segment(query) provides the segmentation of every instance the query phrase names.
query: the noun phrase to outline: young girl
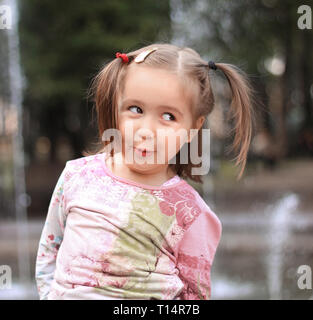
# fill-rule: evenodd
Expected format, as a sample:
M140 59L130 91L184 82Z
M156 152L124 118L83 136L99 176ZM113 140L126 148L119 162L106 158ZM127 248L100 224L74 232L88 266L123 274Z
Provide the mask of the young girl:
M101 148L94 153L67 162L54 190L39 245L36 263L36 279L40 299L209 299L211 295L210 271L221 235L221 222L195 189L183 179L188 178L197 182L202 182L201 176L192 174L192 168L199 166L194 164L188 151L188 161L180 163L181 146L191 146L191 141L196 141L200 156L202 152L202 128L206 118L212 110L214 103L210 82L209 69L222 71L230 84L232 95L231 110L234 116L235 126L234 148L239 152L236 165L241 165L240 177L244 169L251 136L251 89L244 74L233 65L204 61L194 50L167 44L154 44L126 54L116 53L116 57L101 70L92 83L98 119L98 125ZM121 139L120 148L103 138L108 129L117 129ZM176 134L179 130L188 133L178 142ZM164 155L165 161L158 161L160 153ZM157 138L160 131L164 139ZM209 157L207 150L203 157Z

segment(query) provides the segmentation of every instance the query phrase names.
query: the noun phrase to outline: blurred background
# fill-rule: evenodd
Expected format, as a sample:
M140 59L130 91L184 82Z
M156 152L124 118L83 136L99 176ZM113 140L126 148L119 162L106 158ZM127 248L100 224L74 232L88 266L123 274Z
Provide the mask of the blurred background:
M225 120L231 98L227 81L217 72L212 74L212 85L217 105L209 117L211 140L211 168L202 185L193 184L223 223L223 232L212 270L212 299L312 299L313 289L299 289L297 282L299 278L298 267L303 264L313 268L313 114L312 5L311 1L283 0L216 1L210 0L138 0L134 2L121 0L84 1L80 0L55 1L39 0L0 0L0 265L9 265L12 271L12 285L10 289L0 288L0 299L38 299L34 274L37 249L52 193L58 178L67 160L83 157L82 152L97 140L97 128L92 104L86 97L91 80L103 65L115 58L115 52L128 52L157 41L192 47L205 59L235 64L247 73L258 94L256 108L256 124L245 173L240 181L236 180L237 170L228 149L232 141L231 124ZM304 10L298 12L300 5L307 5Z

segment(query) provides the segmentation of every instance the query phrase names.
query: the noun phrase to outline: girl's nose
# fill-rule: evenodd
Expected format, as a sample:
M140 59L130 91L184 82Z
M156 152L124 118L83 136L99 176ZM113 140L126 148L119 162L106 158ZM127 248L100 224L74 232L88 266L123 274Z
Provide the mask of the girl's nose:
M145 117L138 125L136 129L137 135L139 139L144 140L150 140L154 138L155 126L155 122L156 120L151 117Z
M137 132L138 137L142 140L149 140L153 139L154 135L152 130L150 128L142 127L138 129Z

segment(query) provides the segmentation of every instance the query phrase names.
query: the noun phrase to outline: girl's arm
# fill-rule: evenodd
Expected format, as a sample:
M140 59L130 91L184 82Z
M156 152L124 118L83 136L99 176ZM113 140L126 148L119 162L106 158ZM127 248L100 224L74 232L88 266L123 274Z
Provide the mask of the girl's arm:
M210 272L216 250L220 240L222 229L219 219L210 211L203 211L196 219L186 231L180 243L177 255L177 267L179 271L179 276L184 284L184 288L177 298L181 300L208 300L211 296Z
M66 219L64 201L64 186L65 168L59 177L51 198L45 223L41 236L37 253L35 277L36 279L39 296L41 300L47 299L50 289L51 284L53 280L56 263L56 259L59 248L63 238Z

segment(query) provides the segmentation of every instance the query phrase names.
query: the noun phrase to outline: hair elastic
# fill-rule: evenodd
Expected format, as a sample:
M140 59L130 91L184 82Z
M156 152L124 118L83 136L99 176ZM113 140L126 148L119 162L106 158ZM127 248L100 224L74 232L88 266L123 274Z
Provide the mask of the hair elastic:
M128 58L127 54L118 52L116 54L116 58L121 58L124 63L128 63L129 62L129 58Z
M217 70L217 67L213 61L209 61L208 64L210 69Z

